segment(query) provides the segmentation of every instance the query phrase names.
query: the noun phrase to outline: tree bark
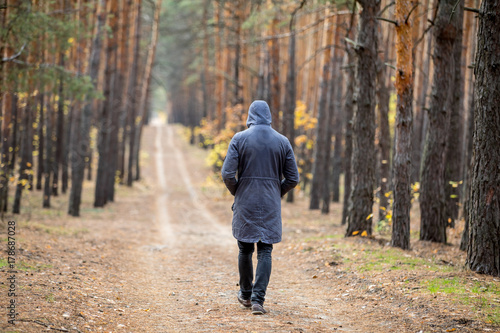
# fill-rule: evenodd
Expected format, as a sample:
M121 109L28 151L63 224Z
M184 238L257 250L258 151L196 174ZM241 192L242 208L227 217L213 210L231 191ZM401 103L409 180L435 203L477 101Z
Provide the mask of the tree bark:
M141 136L148 109L147 104L149 93L149 89L151 81L151 74L155 57L156 50L158 39L158 29L162 0L157 0L155 5L153 23L151 33L151 39L145 65L143 76L141 79L140 101L138 110L140 113L135 146L136 175L135 180L140 180L140 165L139 157ZM206 102L204 98L204 103Z
M21 203L22 191L30 186L29 181L29 176L31 168L30 157L32 154L31 148L32 134L32 122L31 117L32 111L30 106L30 100L24 109L23 122L20 132L21 133L19 173L19 177L17 183L15 197L13 205L13 214L20 214Z
M104 100L102 108L102 113L99 114L98 118L100 122L99 127L98 148L99 156L96 180L95 191L94 207L103 207L107 202L109 197L110 183L112 188L114 184L114 176L115 170L113 170L112 161L113 154L111 144L113 140L113 134L117 135L117 120L114 114L118 108L115 102L116 94L115 90L116 78L116 58L118 34L118 4L117 0L112 0L108 2L109 10L109 20L107 24L110 28L111 34L107 40L106 59L106 66L104 84Z
M135 20L133 62L132 60L130 75L129 79L128 94L130 101L128 110L129 118L128 126L130 127L129 138L129 152L128 159L127 182L127 186L132 186L134 178L134 160L135 156L134 152L135 150L136 122L136 113L139 102L138 79L138 69L140 41L141 23L140 16L141 18L141 6L142 0L139 0L137 4L137 10Z
M65 75L61 74L59 80L58 94L57 113L56 135L55 150L55 156L53 166L52 193L52 195L56 196L58 195L59 177L59 167L62 166L62 162L64 146L65 139L64 132L64 76ZM60 59L59 64L64 69L64 53L59 55Z
M287 80L285 86L285 102L283 116L283 127L284 133L287 137L293 149L295 146L295 119L296 97L296 74L295 70L296 64L295 56L296 50L295 21L295 16L300 9L304 6L306 0L302 0L301 4L292 12L289 25L290 35L288 50L288 59ZM293 189L288 192L286 202L294 202L294 192Z
M37 123L37 130L38 128L37 137L38 149L37 170L36 187L37 191L42 189L42 179L44 171L43 157L44 155L44 149L43 130L44 126L43 122L45 109L44 100L44 93L41 89L38 96L39 109Z
M389 123L389 110L390 90L387 81L387 72L385 62L379 59L377 66L377 89L378 133L378 150L379 156L378 160L379 176L379 183L380 189L378 193L379 197L379 204L378 221L384 221L386 218L387 212L389 208L389 200L388 196L390 189L391 163L390 159L391 143L391 139Z
M323 66L320 87L320 92L318 108L316 131L316 143L314 147L313 178L311 184L309 209L320 209L320 203L323 193L328 190L328 186L329 150L331 143L331 130L329 133L330 123L330 112L328 102L330 81L331 63L331 46L324 51ZM325 42L323 44L328 45L332 45L333 28L328 26L328 21L324 21L327 26Z
M50 100L54 97L50 95L44 100L45 105L46 113L45 117L43 121L45 125L45 135L43 136L45 143L45 154L43 159L44 167L44 171L43 178L44 182L43 189L43 208L50 208L51 206L52 184L51 178L53 175L54 152L53 139L52 140L53 133L54 115L54 111L51 106L54 104ZM46 102L48 98L49 102Z
M500 114L498 110L500 103L500 68L499 64L500 44L500 0L483 0L480 9L480 18L477 42L478 44L475 65L476 84L475 89L475 106L474 119L475 123L473 147L474 145L472 181L470 189L470 207L468 217L470 225L466 265L473 271L500 277L500 152L499 148L500 142L498 135L500 131Z
M356 46L356 52L358 56L356 75L356 82L358 86L353 122L352 182L349 210L347 218L348 227L345 236L353 236L353 234L366 232L370 236L372 232L372 213L375 166L374 134L375 130L375 104L377 44L377 34L378 24L376 16L380 8L380 1L366 0L357 0L362 8L360 15L360 26Z
M354 50L349 44L345 43L346 49L345 62L346 71L344 76L347 83L344 106L345 121L344 125L345 131L344 135L345 139L344 156L344 192L341 225L345 225L347 222L347 218L349 210L351 188L352 184L352 151L353 147L352 130L352 124L354 108L354 85L355 79L354 56Z
M89 151L89 135L92 111L92 99L88 96L79 118L75 114L73 128L79 128L79 142L72 146L71 157L71 186L68 213L73 216L79 216L80 212L81 196L83 185L85 166L85 159ZM88 74L94 85L97 84L99 70L101 47L102 49L102 35L104 28L105 18L106 20L105 4L105 0L99 0L99 6L101 9L97 17L97 25L95 34L92 42L88 70Z
M457 34L458 15L454 8L457 0L441 0L439 6L434 26L434 33L435 45L433 57L434 67L433 85L429 115L429 123L421 165L421 186L420 201L421 215L420 240L426 240L436 242L446 243L446 234L447 220L445 216L445 187L444 180L445 158L450 119L450 111L454 72L454 66L453 49Z
M413 114L412 112L413 84L414 77L413 68L413 42L412 33L413 19L410 15L415 5L415 1L399 0L396 3L396 20L398 24L396 28L397 69L396 80L396 87L398 98L397 105L393 170L394 197L391 245L395 247L399 247L403 249L409 249L410 245L410 225L411 193L411 138Z
M454 60L452 98L450 109L450 129L448 133L445 172L445 217L447 221L447 225L453 228L455 227L455 221L458 217L459 205L463 180L462 172L463 132L463 101L462 97L464 92L464 80L462 72L462 61L463 21L464 1L461 0L457 3L455 11L458 16L457 21L457 36L454 44L453 55Z

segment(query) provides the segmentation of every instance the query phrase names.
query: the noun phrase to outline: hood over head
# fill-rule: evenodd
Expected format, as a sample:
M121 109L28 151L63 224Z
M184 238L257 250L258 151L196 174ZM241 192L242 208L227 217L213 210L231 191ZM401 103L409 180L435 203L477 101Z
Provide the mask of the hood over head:
M249 108L247 121L246 124L248 128L252 125L270 125L272 120L270 109L268 105L265 101L261 100L256 100L251 104Z

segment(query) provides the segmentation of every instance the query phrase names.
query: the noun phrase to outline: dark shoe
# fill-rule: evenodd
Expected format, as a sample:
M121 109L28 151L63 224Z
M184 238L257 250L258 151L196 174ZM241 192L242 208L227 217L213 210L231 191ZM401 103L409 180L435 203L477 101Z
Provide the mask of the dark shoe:
M245 307L249 308L253 305L251 305L251 300L249 299L247 300L242 297L241 291L239 291L237 297L238 301Z
M266 313L268 312L264 309L263 305L257 303L253 303L255 304L252 304L252 314L257 315L261 315Z

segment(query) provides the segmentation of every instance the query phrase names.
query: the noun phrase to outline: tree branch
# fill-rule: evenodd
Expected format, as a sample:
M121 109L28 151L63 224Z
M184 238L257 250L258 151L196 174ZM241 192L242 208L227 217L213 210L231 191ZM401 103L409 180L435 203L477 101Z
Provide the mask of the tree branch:
M25 43L18 52L10 57L4 58L2 58L2 62L6 62L11 61L15 59L20 56L23 51L25 48L27 44L28 43Z
M381 17L376 17L377 20L385 21L393 24L397 27L398 26L399 26L398 22L397 22L393 20L388 19Z
M383 63L388 67L389 67L395 70L397 69L395 66L387 62Z
M463 8L465 9L463 10L468 11L480 14L480 10L476 8L466 7Z
M418 7L419 3L417 2L414 7L410 10L405 20L405 24L407 24L410 16L411 16L411 13Z

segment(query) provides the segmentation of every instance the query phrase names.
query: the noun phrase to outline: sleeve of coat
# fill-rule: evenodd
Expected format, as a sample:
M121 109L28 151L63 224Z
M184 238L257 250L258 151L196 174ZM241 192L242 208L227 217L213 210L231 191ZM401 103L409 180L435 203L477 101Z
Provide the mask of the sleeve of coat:
M285 161L285 165L283 169L283 174L284 178L281 183L281 195L282 197L299 183L299 175L297 166L293 150L289 142L287 142L288 144L286 156Z
M221 173L223 181L230 192L234 197L238 186L237 178L236 180L236 175L238 168L239 153L238 153L236 136L232 138L232 139L229 145L227 153L223 164Z

